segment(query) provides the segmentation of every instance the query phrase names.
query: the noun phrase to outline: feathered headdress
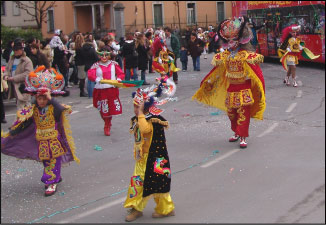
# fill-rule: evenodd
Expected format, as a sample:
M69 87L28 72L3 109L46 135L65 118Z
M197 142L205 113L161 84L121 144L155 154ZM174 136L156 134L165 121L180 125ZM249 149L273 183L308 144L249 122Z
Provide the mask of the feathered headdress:
M65 92L61 90L64 88L65 83L63 75L59 74L54 68L46 69L45 66L40 66L34 71L30 72L30 73L25 79L25 89L28 93L33 94L43 94L50 90L51 94L56 95L60 95L65 94Z
M164 111L163 110L156 107L157 106L165 104L170 101L174 100L175 99L171 97L175 94L176 90L176 86L174 82L167 76L166 77L158 79L157 77L158 84L154 85L145 89L138 88L137 91L132 93L133 101L134 105L138 105L144 102L144 109L147 109L150 113L154 115L158 115L162 113ZM164 98L163 99L159 99L163 94L168 96Z
M228 48L236 46L240 43L241 44L247 44L253 37L252 33L248 25L249 20L245 17L239 17L241 18L227 19L223 21L222 21L218 28L218 34L225 43L223 48Z
M285 40L289 35L289 33L293 31L298 31L296 32L300 31L301 28L300 25L294 24L292 25L291 25L287 27L282 30L282 34L280 42L283 43Z

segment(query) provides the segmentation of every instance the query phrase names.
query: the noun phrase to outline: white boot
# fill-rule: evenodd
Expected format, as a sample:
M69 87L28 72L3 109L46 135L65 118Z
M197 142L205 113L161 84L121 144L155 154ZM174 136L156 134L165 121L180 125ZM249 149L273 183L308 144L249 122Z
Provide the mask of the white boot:
M247 143L245 137L241 137L240 140L240 148L247 148Z

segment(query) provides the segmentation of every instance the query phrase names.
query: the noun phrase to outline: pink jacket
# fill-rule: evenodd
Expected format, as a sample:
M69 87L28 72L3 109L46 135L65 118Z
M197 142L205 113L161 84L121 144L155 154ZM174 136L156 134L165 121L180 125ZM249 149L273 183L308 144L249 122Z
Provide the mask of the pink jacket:
M109 61L105 64L98 62L92 65L92 66L88 71L88 78L90 81L97 82L94 88L98 89L109 88L115 87L114 86L107 84L100 84L99 81L103 79L110 80L124 80L125 76L125 75L120 67L117 62L113 61Z

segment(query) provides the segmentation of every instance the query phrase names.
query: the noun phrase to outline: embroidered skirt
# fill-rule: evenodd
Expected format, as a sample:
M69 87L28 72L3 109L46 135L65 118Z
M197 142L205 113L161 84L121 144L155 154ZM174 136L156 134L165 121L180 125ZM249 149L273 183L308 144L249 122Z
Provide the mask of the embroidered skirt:
M106 118L112 115L115 115L122 114L122 106L119 97L119 89L117 88L107 88L105 89L94 89L93 94L93 106L98 109L100 113L102 118Z
M226 107L229 108L238 108L242 106L245 106L250 105L254 103L254 101L251 90L251 80L246 80L245 83L241 84L230 84L227 90L227 96L225 102Z

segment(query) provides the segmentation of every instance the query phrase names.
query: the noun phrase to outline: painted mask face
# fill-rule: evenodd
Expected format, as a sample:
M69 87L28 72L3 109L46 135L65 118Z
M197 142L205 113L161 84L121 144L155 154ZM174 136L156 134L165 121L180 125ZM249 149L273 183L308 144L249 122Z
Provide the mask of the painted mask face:
M111 53L107 51L103 51L101 52L97 52L97 53L100 57L101 62L105 63L106 62L111 59Z

